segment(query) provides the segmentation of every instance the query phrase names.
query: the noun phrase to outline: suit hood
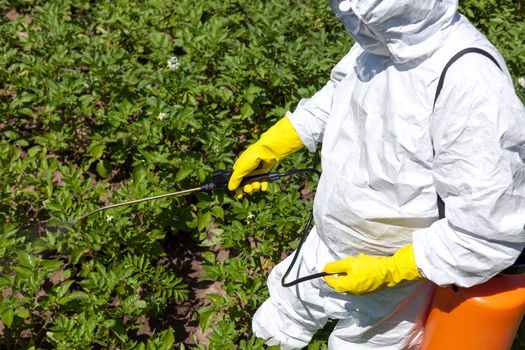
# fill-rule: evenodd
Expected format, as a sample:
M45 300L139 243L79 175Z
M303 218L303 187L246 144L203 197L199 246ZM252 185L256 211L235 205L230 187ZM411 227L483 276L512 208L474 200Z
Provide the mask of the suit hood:
M426 0L422 1L414 0L330 0L331 6L337 17L341 19L347 30L350 34L364 50L377 55L389 56L397 63L401 63L432 54L446 38L446 32L453 22L459 18L457 11L458 4L457 0ZM350 16L345 17L349 12Z

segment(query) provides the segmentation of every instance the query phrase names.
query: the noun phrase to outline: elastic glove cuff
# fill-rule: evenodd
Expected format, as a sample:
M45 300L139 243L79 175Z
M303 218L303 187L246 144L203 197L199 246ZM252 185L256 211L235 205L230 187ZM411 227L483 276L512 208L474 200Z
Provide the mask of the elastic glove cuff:
M261 136L257 144L269 151L269 153L273 155L274 159L278 161L299 150L304 147L304 145L290 121L287 117L284 117L280 120L264 133Z
M412 244L410 244L401 248L392 256L393 260L393 267L391 270L392 281L390 282L394 285L396 285L403 281L411 281L423 279L423 277L420 272L416 264L414 249Z

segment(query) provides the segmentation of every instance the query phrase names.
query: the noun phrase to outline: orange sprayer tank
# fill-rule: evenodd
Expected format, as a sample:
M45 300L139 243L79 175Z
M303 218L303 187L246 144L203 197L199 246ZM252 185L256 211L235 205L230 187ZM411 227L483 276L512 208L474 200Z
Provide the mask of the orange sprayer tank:
M507 350L511 347L525 310L525 273L514 275L500 275L482 284L469 288L448 287L444 288L436 288L431 307L425 326L424 336L422 341L421 350Z

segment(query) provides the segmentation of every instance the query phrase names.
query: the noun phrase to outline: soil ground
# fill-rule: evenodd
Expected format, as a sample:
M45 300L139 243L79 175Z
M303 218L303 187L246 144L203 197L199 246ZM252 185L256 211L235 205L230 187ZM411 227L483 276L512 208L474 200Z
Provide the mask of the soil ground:
M160 329L164 329L168 327L172 327L175 333L176 349L181 345L192 345L199 344L206 345L208 342L206 338L209 332L203 333L199 326L198 314L197 311L201 308L209 304L207 297L208 294L223 294L220 282L204 279L204 271L202 267L204 261L201 256L202 249L192 237L184 232L177 232L165 240L165 249L168 255L166 263L174 270L176 275L182 277L187 285L190 292L187 301L169 304L163 315L154 321L151 321L150 328L153 330L156 326Z

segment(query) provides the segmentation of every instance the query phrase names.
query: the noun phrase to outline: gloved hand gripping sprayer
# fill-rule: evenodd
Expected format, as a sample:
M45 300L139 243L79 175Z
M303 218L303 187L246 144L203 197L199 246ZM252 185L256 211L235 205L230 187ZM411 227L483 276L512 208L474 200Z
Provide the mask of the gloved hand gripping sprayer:
M217 189L222 189L227 190L227 185L233 171L217 170L212 173L212 181L199 187L138 199L114 204L101 207L82 215L70 222L71 226L98 212L122 206L131 205L153 200L184 195L196 192L210 192ZM290 282L285 281L294 266L303 244L306 239L307 235L311 228L313 219L313 212L311 212L295 254L289 267L283 276L281 282L283 287L289 287L305 281L330 275L330 273L323 272L305 276ZM282 178L298 174L319 174L321 173L313 169L295 169L284 173L272 172L256 175L246 176L241 183L241 186L255 182L273 182Z

